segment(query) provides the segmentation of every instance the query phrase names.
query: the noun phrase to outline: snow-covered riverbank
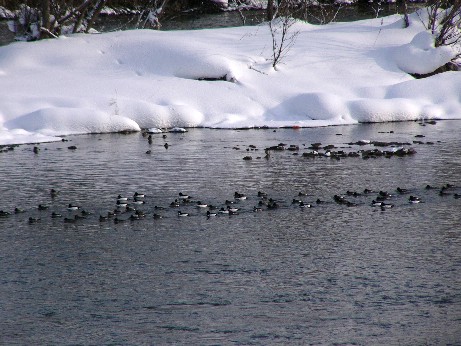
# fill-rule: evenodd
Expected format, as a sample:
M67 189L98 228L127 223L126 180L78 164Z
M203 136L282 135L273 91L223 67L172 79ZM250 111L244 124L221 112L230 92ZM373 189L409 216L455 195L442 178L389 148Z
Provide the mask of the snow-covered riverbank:
M137 30L89 35L82 34L29 43L16 43L0 48L0 144L47 141L58 135L129 130L153 127L190 127L199 126L227 128L261 126L320 126L366 122L398 121L424 118L461 119L461 80L459 72L449 72L417 80L407 73L427 73L449 61L456 54L449 48L433 48L431 38L415 14L409 28L404 29L400 15L350 23L337 23L321 26L298 23L291 29L299 32L296 42L284 61L274 70L268 60L271 56L271 36L267 26L168 32Z

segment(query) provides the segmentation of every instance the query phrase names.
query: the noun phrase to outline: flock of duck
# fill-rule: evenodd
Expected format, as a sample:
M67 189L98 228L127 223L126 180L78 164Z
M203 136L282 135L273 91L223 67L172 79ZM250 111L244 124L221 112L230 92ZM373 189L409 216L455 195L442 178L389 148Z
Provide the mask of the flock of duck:
M365 140L359 140L361 141L346 143L346 146L338 147L332 144L324 145L321 143L312 143L309 147L305 144L297 145L282 143L268 147L264 149L265 156L257 156L254 158L259 159L263 158L268 159L271 157L271 152L284 151L290 152L295 156L300 155L299 150L304 149L310 150L307 152L303 152L301 156L305 158L329 158L335 160L340 160L346 158L360 157L365 160L372 158L385 158L410 156L416 154L416 150L410 145L423 145L421 144L432 145L436 143L430 141L424 142L420 140L413 140L412 143L408 142L397 142L393 141L389 142ZM258 151L255 145L249 145L246 151L250 153ZM245 155L242 160L253 160L253 155ZM367 145L376 147L372 149L362 149L362 148ZM349 150L358 145L361 149L355 151ZM241 146L235 146L231 149L237 150L241 150ZM424 135L416 135L415 137L420 138L424 137ZM390 148L387 150L377 149L386 147Z
M135 192L131 197L118 195L109 211L102 213L98 213L85 209L81 206L71 203L59 206L54 202L50 204L40 204L36 207L27 210L17 207L10 211L0 210L0 220L18 215L34 214L25 219L31 224L38 223L45 219L60 220L64 223L69 224L80 223L87 219L118 223L149 218L156 220L164 218L198 216L210 218L221 215L226 215L230 216L242 213L254 213L279 209L299 209L316 208L326 204L334 204L347 207L369 206L376 210L384 211L393 208L397 205L425 203L425 198L439 198L446 197L456 199L461 199L461 188L451 184L446 184L441 187L428 185L421 189L406 189L398 187L393 191L374 190L366 189L362 191L347 191L341 194L336 194L330 199L322 200L304 192L299 192L290 200L282 200L269 197L266 192L259 191L255 194L249 196L243 193L235 192L232 198L225 200L219 205L214 205L194 198L187 194L180 192L174 200L162 206L152 205L151 199L143 193ZM53 202L60 193L52 188L49 194Z

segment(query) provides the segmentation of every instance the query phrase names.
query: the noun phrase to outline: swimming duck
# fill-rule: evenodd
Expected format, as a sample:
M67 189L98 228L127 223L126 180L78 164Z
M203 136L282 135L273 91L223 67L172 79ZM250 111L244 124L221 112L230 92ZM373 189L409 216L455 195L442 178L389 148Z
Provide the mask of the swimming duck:
M200 201L197 202L197 207L201 208L205 208L209 206L208 205L204 203L203 203Z
M300 204L299 202L299 207L302 208L311 208L312 206L311 204L302 202Z
M163 217L161 215L154 213L153 216L154 219L160 219Z
M108 216L104 216L100 215L99 218L99 222L103 222L108 220L109 217Z
M50 192L51 198L55 198L59 193L59 191L58 191L53 188L50 190Z
M409 197L409 202L414 204L422 202L420 201L422 200L418 197L411 195Z
M170 207L179 207L180 205L179 201L176 199L176 200L170 203Z
M74 205L69 203L67 209L67 210L72 211L74 211L80 209L80 206Z
M228 206L227 205L227 210L230 212L236 212L240 209L239 208Z
M39 218L29 217L28 221L30 225L31 224L36 223L41 221L41 219Z
M208 210L206 214L208 218L209 217L216 216L217 214L218 213L213 213L209 211Z
M10 213L6 211L0 210L0 217L3 218L10 216Z
M123 208L127 206L128 204L127 205L126 201L123 201L117 200L116 205L119 208Z
M267 204L267 208L270 209L275 209L279 207L277 203L276 202L272 200L273 201L271 201Z
M145 201L137 199L133 199L135 200L131 203L136 204L145 204Z
M394 207L394 204L386 203L383 202L380 207L381 209L382 210L389 209Z
M15 207L14 212L16 214L20 213L24 213L26 211L17 207Z
M217 212L224 214L229 214L229 210L222 208Z
M383 202L380 201L372 200L372 206L382 206Z
M39 204L38 206L38 210L47 210L49 207L50 206Z
M258 207L254 206L253 211L254 212L260 212L264 210L260 207Z
M133 199L138 199L146 197L145 196L145 194L141 193L135 192L133 197L135 198Z
M379 191L379 196L381 196L385 198L389 198L393 196L392 195L385 191Z
M407 189L403 189L399 187L396 188L398 189L396 189L398 193L403 194L407 193L408 191Z
M259 190L257 196L260 197L267 197L268 196L267 193L260 191Z
M52 212L51 217L54 218L58 218L63 216L61 214L56 212Z
M74 223L78 220L77 219L73 218L66 218L68 217L64 218L64 223Z
M188 199L191 197L189 195L185 194L184 195L181 191L179 194L180 199L181 198L184 199Z
M184 217L189 216L189 213L178 211L178 216L180 217Z
M246 195L241 193L235 192L234 194L234 198L240 200L246 200L247 198L247 196Z

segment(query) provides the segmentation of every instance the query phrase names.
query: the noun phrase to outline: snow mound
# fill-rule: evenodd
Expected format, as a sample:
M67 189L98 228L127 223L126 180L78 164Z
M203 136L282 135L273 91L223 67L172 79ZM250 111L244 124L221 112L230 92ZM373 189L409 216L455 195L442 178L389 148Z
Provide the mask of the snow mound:
M57 133L64 135L90 133L105 133L127 131L140 131L140 127L133 120L120 116L112 116L102 112L91 109L77 108L45 108L29 113L5 123L5 127L9 129L23 129L30 132L37 132L44 135L53 135Z
M398 67L403 71L412 74L427 74L432 72L449 62L456 57L457 53L452 47L447 46L435 47L434 45L435 39L431 33L423 31L415 35L411 42L397 48L394 54L394 59Z

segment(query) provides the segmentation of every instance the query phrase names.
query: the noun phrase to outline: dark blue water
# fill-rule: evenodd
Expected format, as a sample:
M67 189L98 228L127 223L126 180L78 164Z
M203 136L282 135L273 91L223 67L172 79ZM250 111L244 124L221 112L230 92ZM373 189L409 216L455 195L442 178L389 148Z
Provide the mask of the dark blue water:
M447 121L425 126L414 123L381 124L294 130L290 129L249 131L193 129L184 134L154 135L151 146L140 133L72 136L69 142L41 144L39 154L34 154L31 145L0 153L0 209L13 213L0 221L0 344L128 345L194 344L281 345L383 344L390 345L459 345L461 341L461 201L453 194L461 192L460 156L461 152L460 121ZM355 158L333 159L301 157L311 143L333 144L348 151L373 148L345 145L362 139L409 142L416 140L435 144L411 144L418 151L414 156L369 159ZM179 208L167 207L182 192L190 194L193 199L223 207L226 199L232 200L235 191L247 194L248 199L234 203L240 208L238 215L205 217L206 209L197 208L194 203L181 203ZM145 204L132 206L147 213L142 220L128 221L131 211L117 216L126 222L100 221L98 216L116 208L117 195L132 196L136 191L146 193ZM253 213L252 208L260 202L257 191L266 191L280 207ZM396 195L387 200L395 206L383 211L370 205L381 189ZM267 161L263 149L281 142L300 146L299 156L288 150L272 153ZM92 213L74 224L62 221L79 213L65 209L70 202ZM342 194L356 206L350 207L333 202L333 195ZM346 196L346 190L362 192L366 188L376 191L372 195ZM303 209L291 204L293 198L300 198L314 207ZM423 202L415 205L407 202L410 194L419 196ZM439 196L440 187L448 183L456 185ZM410 189L406 195L394 194L397 187ZM61 191L56 198L49 196L51 187ZM38 204L50 205L47 211L37 211ZM177 217L178 210L191 213L189 217ZM28 217L40 218L40 222L29 224ZM60 218L51 218L52 211L62 213ZM15 206L26 212L13 215ZM241 159L248 154L254 157L250 162ZM317 197L328 203L316 205ZM438 189L425 190L427 183ZM164 216L154 220L153 212ZM71 145L77 146L77 150L66 149ZM309 195L298 197L300 190ZM250 144L260 150L251 151Z

